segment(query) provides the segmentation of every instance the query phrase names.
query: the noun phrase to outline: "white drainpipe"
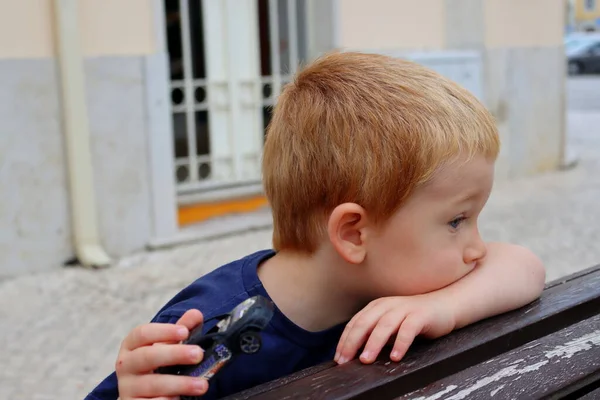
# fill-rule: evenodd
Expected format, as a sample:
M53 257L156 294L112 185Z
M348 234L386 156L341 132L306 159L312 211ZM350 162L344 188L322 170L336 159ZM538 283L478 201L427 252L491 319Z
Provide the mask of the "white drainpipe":
M60 73L63 119L66 147L73 231L75 252L78 260L83 266L97 268L109 265L112 261L100 244L97 222L89 132L84 81L83 62L80 41L81 33L78 28L78 0L54 0L54 21L58 64Z

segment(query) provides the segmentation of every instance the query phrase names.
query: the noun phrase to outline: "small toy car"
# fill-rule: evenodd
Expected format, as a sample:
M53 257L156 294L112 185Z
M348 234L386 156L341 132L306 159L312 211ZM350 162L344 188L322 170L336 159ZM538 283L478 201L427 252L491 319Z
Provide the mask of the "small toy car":
M229 314L219 317L220 321L203 336L202 331L202 326L197 327L191 332L189 338L182 344L197 344L204 350L204 358L198 365L180 365L161 368L155 372L166 374L185 375L210 379L235 356L239 354L253 354L259 351L262 344L260 332L266 327L273 315L273 302L261 296L254 296L237 305Z

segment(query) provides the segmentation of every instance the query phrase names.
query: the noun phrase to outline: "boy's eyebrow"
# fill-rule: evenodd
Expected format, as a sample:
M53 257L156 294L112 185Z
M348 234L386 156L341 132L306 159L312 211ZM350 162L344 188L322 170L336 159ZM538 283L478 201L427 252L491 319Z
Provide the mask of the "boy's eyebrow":
M456 204L460 204L468 202L474 199L480 195L481 195L481 191L479 190L472 190L470 191L464 192L456 196L452 199L452 202Z

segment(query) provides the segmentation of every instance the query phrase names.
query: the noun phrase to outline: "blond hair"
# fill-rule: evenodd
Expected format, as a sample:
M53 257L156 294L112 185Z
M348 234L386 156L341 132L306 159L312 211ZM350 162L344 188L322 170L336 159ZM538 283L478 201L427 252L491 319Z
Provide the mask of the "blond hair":
M393 214L419 185L428 181L440 165L461 155L469 157L480 154L495 160L499 150L498 133L492 116L470 92L433 71L415 63L381 55L346 52L335 52L324 56L300 71L292 82L285 87L276 104L265 142L262 169L265 192L272 209L274 225L273 245L276 250L288 250L311 253L318 248L325 235L327 219L332 210L341 203L350 202L360 204L375 221L384 221Z

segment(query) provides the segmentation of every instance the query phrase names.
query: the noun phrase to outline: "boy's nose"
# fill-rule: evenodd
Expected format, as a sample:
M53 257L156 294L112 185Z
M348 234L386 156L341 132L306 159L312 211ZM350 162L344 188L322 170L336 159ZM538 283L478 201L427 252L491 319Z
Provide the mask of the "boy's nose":
M485 257L487 250L485 242L481 238L478 233L473 241L469 245L465 250L464 255L464 260L465 264L469 264L477 261Z

